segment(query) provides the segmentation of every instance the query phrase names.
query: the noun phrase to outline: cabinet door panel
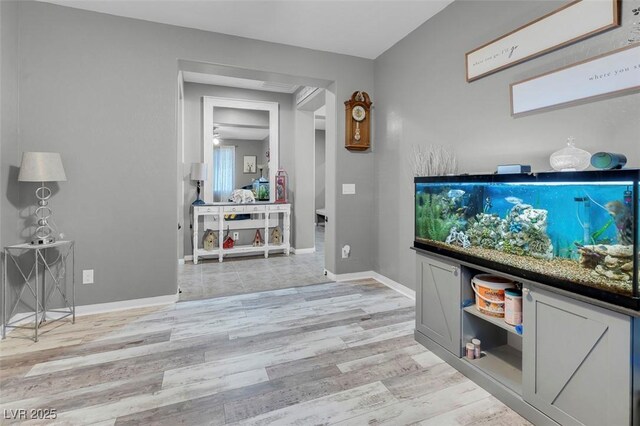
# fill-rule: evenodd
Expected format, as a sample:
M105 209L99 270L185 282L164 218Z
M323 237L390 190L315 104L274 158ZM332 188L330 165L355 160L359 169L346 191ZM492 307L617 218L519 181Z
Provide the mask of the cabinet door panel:
M439 261L419 255L417 259L416 329L459 357L461 332L460 321L461 316L460 299L460 270L458 266Z
M523 383L524 399L563 425L629 425L631 418L631 373L630 356L631 322L629 317L555 294L536 289L531 291L524 298Z

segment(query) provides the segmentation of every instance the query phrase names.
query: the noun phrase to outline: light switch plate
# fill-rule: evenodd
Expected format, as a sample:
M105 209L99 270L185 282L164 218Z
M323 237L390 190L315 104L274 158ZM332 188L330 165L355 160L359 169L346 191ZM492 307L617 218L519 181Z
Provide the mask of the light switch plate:
M94 271L95 270L92 269L88 270L83 270L82 275L82 283L85 284L93 284L94 282Z
M355 184L342 184L342 194L345 195L349 195L356 194L356 191Z

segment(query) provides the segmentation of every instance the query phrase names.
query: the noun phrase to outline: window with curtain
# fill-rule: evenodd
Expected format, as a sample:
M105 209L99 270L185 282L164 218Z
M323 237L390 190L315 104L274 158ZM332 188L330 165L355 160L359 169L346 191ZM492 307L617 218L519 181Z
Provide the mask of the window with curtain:
M227 201L231 194L235 186L234 184L235 172L235 146L219 146L214 148L213 161L213 172L214 176L213 183L214 200Z

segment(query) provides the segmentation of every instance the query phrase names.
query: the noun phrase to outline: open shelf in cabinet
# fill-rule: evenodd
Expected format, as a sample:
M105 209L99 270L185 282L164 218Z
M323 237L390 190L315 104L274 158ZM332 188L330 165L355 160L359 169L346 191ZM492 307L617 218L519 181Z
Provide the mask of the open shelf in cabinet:
M516 332L515 327L506 323L503 318L494 317L484 314L478 310L475 304L461 309L463 337L462 347L474 337L481 341L482 358L471 360L464 358L467 362L518 394L522 396L522 336ZM464 277L468 277L469 281L463 284L462 295L462 300L474 300L475 298L470 281L473 276L484 271L469 268L465 268Z
M522 352L512 346L507 344L484 350L481 358L467 361L488 374L518 394L522 394Z
M494 317L484 314L479 311L475 305L467 307L462 310L481 319L488 322L509 332L518 335L514 326L506 323L503 318Z

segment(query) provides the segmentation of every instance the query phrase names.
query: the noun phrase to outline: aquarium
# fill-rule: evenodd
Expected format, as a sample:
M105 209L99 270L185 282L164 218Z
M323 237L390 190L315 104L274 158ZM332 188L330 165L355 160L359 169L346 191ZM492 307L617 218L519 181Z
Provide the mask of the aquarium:
M638 290L638 193L639 169L614 171L566 172L508 175L470 175L415 178L415 247L486 267L630 308L640 309Z

